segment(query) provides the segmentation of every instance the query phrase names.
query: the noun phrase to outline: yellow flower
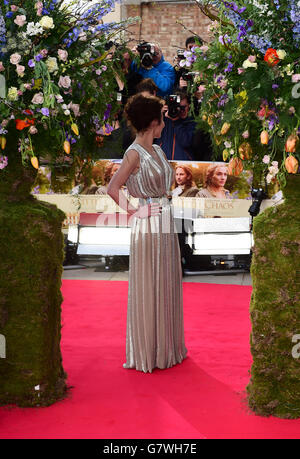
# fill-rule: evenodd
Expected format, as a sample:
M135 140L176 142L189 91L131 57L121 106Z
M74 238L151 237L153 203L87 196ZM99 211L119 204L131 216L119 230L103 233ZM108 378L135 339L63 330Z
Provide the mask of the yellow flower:
M239 105L239 107L242 107L247 103L248 99L247 91L245 90L244 90L234 96L238 99L241 99L241 101Z
M16 87L11 87L8 89L7 98L12 101L16 101L18 98L18 91Z

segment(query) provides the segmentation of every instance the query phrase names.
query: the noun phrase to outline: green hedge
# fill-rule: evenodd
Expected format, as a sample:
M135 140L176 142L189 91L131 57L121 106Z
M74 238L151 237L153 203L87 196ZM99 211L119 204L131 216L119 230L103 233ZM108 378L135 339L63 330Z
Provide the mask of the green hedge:
M288 177L287 186L284 190L285 202L277 207L268 208L254 219L254 234L255 244L251 269L253 284L253 292L250 305L252 327L251 340L251 350L253 358L250 383L247 388L249 400L249 405L257 414L265 416L272 415L283 418L300 418L300 359L294 358L292 354L292 348L296 345L292 341L293 336L300 333L300 175Z
M0 333L6 337L6 358L0 358L0 405L15 404L22 406L47 406L66 395L66 374L63 369L60 347L61 329L61 309L62 297L60 292L63 257L63 235L61 229L64 214L54 206L38 201L30 196L22 201L9 201L0 194L0 245L1 249L0 268ZM40 390L35 390L38 385Z

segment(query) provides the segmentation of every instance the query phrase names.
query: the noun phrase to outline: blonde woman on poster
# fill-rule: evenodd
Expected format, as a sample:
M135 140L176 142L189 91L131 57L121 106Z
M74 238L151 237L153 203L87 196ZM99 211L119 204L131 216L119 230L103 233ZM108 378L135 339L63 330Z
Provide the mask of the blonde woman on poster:
M224 188L227 180L228 174L228 170L226 165L218 164L213 164L207 168L204 186L197 194L197 197L206 198L231 199L230 191Z

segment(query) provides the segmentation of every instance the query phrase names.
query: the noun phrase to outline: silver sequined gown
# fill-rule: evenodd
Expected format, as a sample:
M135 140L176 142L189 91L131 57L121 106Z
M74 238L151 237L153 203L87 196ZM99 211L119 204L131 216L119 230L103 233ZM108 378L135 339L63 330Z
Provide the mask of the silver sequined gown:
M181 362L187 355L184 339L182 295L182 286L180 253L177 235L174 231L174 223L170 203L166 196L172 184L174 172L165 157L163 152L159 146L153 145L160 162L156 161L144 148L134 142L127 150L134 149L139 153L140 161L140 167L137 173L130 175L126 184L130 195L139 198L141 205L146 204L150 197L152 202L160 202L162 209L161 215L148 218L134 218L132 226L130 257L126 347L126 359L125 368L134 368L141 371L150 372L155 368L165 369Z

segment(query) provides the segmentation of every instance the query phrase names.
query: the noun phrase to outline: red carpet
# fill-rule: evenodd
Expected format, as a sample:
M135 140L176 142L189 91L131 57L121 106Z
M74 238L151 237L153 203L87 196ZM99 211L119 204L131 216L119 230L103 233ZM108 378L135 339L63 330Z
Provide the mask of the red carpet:
M0 438L105 438L112 439L125 438L166 439L237 438L300 438L300 420L285 420L259 417L250 412L245 401L245 388L248 382L251 357L249 350L250 325L248 313L251 289L244 286L184 283L184 304L186 343L189 352L188 357L182 364L167 370L155 370L151 375L121 368L125 354L125 341L127 294L127 282L118 281L80 281L64 280L62 290L64 296L62 342L64 368L68 375L68 384L73 386L67 399L45 408L0 407Z

